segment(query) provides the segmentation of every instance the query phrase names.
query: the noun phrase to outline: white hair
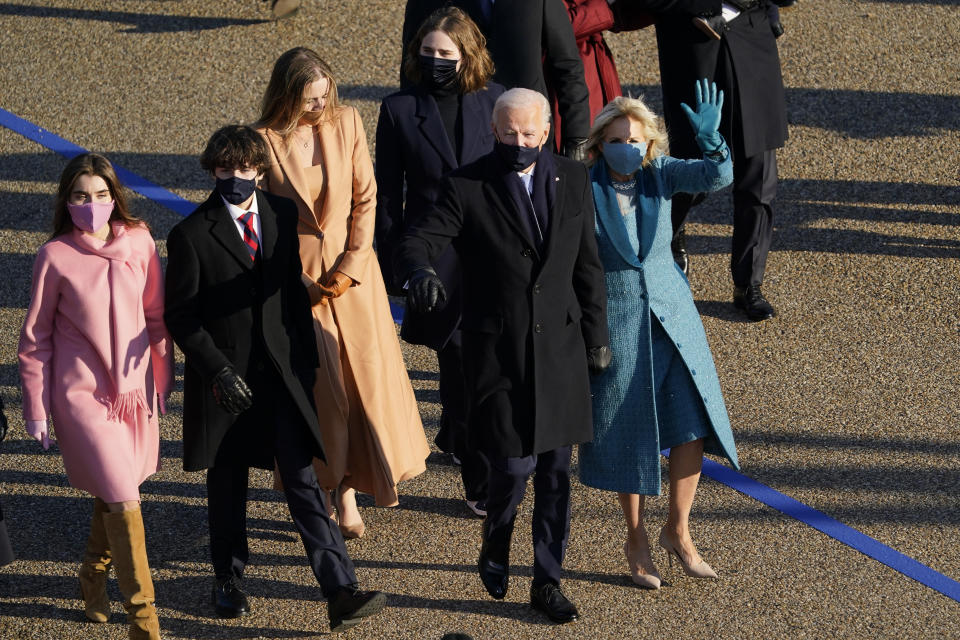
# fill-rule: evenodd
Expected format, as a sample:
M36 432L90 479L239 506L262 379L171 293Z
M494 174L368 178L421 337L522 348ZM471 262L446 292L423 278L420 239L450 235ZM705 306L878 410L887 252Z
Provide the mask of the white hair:
M493 108L491 119L492 124L496 125L500 113L506 109L524 109L533 106L540 106L543 126L547 128L550 124L552 112L550 103L543 94L529 89L521 88L514 88L505 92L497 99Z

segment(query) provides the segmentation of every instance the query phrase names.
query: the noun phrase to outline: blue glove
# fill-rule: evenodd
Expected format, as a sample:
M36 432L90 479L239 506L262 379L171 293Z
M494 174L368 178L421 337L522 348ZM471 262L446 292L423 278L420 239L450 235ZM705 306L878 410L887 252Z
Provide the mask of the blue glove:
M706 153L715 152L723 145L723 140L718 131L721 120L721 111L723 103L723 91L718 91L716 84L704 78L695 84L696 113L686 103L681 103L681 107L686 114L694 130L698 146Z

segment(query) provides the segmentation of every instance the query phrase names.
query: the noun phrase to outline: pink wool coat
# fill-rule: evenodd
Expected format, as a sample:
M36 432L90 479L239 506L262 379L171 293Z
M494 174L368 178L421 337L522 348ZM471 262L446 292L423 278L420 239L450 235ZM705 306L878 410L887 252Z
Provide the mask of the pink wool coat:
M163 286L161 265L152 237L144 227L129 228L113 222L114 237L108 244L75 229L46 243L39 249L34 266L31 300L20 337L19 361L23 392L23 412L26 422L51 418L70 484L108 502L139 500L139 485L159 469L159 434L156 394L169 392L173 379L173 346L163 321Z

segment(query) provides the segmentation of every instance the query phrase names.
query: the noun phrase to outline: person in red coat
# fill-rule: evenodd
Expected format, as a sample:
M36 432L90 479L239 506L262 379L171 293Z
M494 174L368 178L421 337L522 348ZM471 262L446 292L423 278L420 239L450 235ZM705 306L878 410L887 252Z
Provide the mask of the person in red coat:
M579 54L584 67L584 80L589 93L589 106L591 123L603 107L614 98L623 94L612 52L603 37L603 31L607 30L616 32L640 29L653 23L653 18L648 13L631 8L630 2L601 0L563 0L573 29ZM558 123L560 118L556 94L553 87L549 85L549 95L552 105L554 121Z

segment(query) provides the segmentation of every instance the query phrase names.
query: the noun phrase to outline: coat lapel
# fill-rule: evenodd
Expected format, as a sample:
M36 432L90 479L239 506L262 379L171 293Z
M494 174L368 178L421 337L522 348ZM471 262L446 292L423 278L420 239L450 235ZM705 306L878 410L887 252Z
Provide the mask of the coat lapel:
M207 202L209 207L205 215L210 222L210 233L224 248L232 256L246 269L252 269L253 265L248 249L241 238L238 228L218 194L214 193Z
M284 143L280 135L272 130L266 128L266 137L280 165L283 172L293 187L298 197L309 211L313 211L314 207L310 197L310 191L304 174L295 150Z
M557 173L553 180L553 197L547 200L552 203L550 215L549 227L547 231L547 243L545 253L546 257L550 255L557 240L560 223L563 219L566 190L565 186L566 178L562 170L558 166Z
M603 184L597 180L592 180L592 186L596 208L597 220L616 250L627 263L635 267L641 267L641 262L639 258L633 251L621 216L616 201L616 195L612 187L608 184Z
M462 117L463 141L459 160L461 165L466 164L465 159L476 158L483 154L477 148L481 141L491 135L489 117L485 114L477 92L473 92L464 95L462 99ZM487 133L486 137L483 132Z
M505 218L507 222L516 232L539 257L539 252L529 233L520 220L520 215L527 215L520 211L510 194L504 181L504 176L501 168L494 159L488 159L488 174L491 178L483 184L483 189L492 208Z
M263 195L258 189L257 198L261 231L260 243L261 257L264 261L264 264L268 264L273 257L278 239L278 230L275 211L274 212Z
M416 94L416 110L415 115L418 119L418 125L422 135L437 152L449 169L457 168L458 164L454 155L453 144L449 139L442 123L438 108L433 100L427 95L417 90Z
M645 260L653 244L654 238L658 229L659 213L659 205L657 200L642 193L638 193L638 213L641 217L640 226L640 250L639 254L641 261ZM637 182L642 185L642 180Z

